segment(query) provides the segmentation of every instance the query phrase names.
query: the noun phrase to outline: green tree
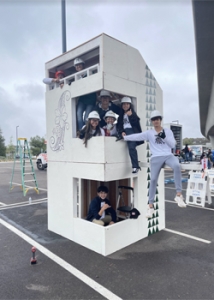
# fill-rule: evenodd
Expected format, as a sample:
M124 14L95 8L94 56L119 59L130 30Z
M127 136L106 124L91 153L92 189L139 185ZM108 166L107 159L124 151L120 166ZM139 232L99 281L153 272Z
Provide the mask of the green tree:
M30 138L30 142L31 152L32 155L37 155L43 151L43 152L47 150L46 149L45 139L38 136Z
M194 141L194 139L192 138L184 138L183 141L183 145L187 145L185 144L189 145L192 145Z
M17 146L13 145L13 140L12 142L13 138L11 136L10 138L10 142L8 146L6 148L6 152L9 157L14 157L14 155L16 151L16 147Z
M3 138L1 127L0 129L0 156L6 156L6 152L5 141L4 136Z

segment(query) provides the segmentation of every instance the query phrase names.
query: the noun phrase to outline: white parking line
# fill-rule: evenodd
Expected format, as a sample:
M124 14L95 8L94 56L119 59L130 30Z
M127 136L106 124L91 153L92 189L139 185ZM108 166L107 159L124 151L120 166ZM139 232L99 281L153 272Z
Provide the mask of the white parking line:
M205 207L199 206L188 204L186 205L193 208L205 209L206 210L214 211L214 209ZM169 202L172 203L177 204L175 201L169 200L165 200L165 202Z
M6 206L6 204L2 202L0 202L0 205L5 206Z
M31 203L27 202L23 202L19 203L11 204L1 207L0 206L0 211L3 210L11 209L14 208L23 207L27 206L32 205L43 203L46 203L47 202L47 198L43 198L43 199L36 200L32 200L32 202Z
M177 231L165 228L165 229L162 230L173 233L179 235L192 239L205 243L210 244L211 242L211 241L203 239L190 235Z
M119 297L86 275L62 259L34 240L16 228L10 224L1 219L0 220L0 224L1 224L16 234L31 245L35 246L38 250L52 260L70 273L77 278L93 289L98 293L104 297L110 300L121 300L123 299Z

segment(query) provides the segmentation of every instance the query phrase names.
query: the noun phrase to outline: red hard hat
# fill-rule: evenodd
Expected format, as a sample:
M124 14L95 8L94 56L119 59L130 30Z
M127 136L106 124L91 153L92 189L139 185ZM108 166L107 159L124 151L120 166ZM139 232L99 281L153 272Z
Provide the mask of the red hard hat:
M64 76L65 75L63 71L60 70L55 73L55 78L56 78L61 74Z

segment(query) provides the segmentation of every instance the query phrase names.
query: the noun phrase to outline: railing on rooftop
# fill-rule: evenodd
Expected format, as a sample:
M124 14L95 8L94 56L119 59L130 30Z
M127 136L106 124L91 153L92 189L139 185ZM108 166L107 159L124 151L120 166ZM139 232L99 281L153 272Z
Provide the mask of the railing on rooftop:
M99 72L99 64L97 64L92 66L91 66L83 70L67 76L62 79L61 79L59 83L55 83L54 87L53 86L51 87L50 85L50 90L54 88L57 88L60 87L61 82L62 83L66 84L71 85L71 83L84 78L95 74Z

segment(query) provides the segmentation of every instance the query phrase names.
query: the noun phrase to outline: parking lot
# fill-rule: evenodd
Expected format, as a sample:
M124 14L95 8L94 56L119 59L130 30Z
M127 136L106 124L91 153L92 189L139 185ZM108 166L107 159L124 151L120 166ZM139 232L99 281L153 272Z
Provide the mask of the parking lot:
M166 229L154 234L107 257L102 256L77 244L47 230L47 172L35 170L40 193L38 194L33 190L29 190L25 198L18 185L21 181L20 171L17 163L13 181L17 184L9 193L9 184L12 172L13 163L0 163L0 260L1 266L0 299L214 299L214 213L214 206L206 204L206 208L189 206L185 209L179 208L173 200L174 196L174 183L165 184ZM32 256L31 249L32 245L37 248L36 254L37 264L31 266L30 261ZM165 170L165 178L173 178L171 170ZM183 193L185 197L187 183L183 182ZM188 178L188 170L182 173L183 178ZM32 202L28 203L31 196Z

